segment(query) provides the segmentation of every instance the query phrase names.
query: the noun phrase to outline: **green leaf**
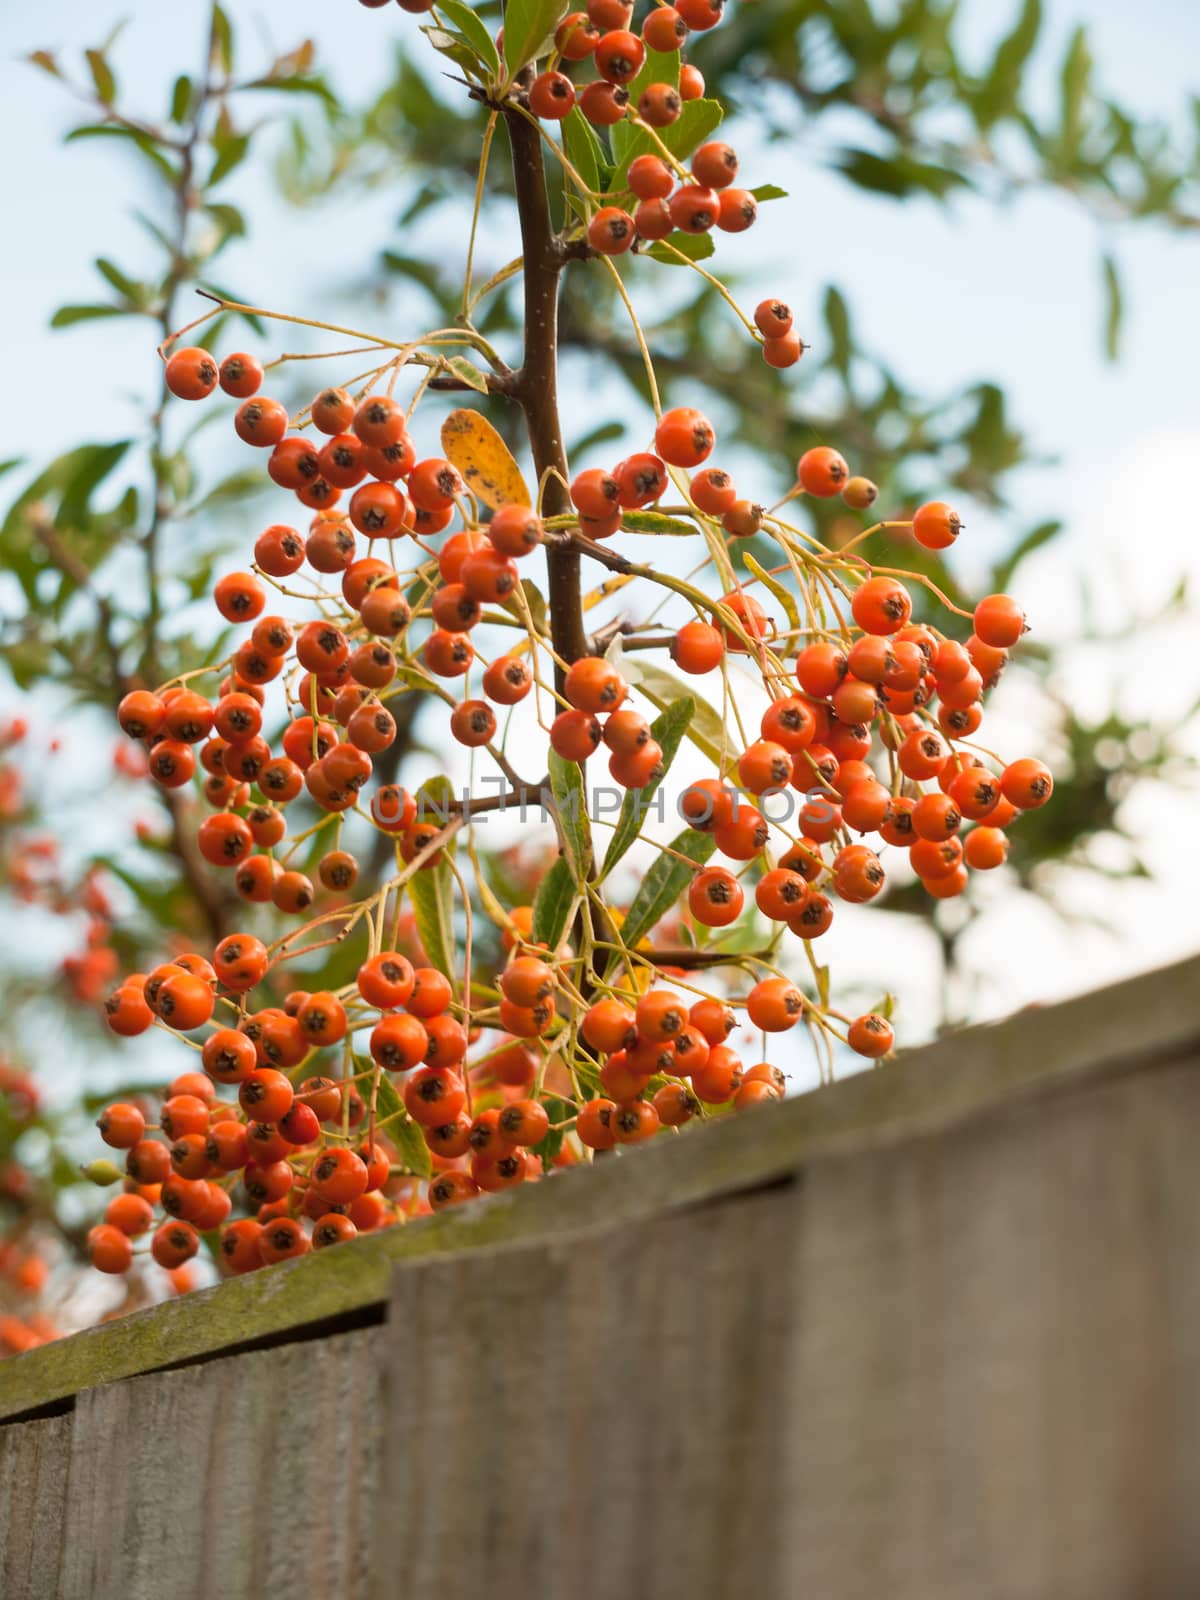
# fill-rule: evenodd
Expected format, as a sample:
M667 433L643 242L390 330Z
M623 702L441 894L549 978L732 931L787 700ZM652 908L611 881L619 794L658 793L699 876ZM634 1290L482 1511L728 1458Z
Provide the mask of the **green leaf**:
M1063 169L1070 169L1078 160L1085 132L1084 111L1091 80L1093 62L1085 28L1081 24L1073 32L1060 74L1061 110L1061 123L1058 141L1058 157Z
M455 786L452 779L445 773L437 773L422 782L416 792L418 820L433 823L440 827L445 825L453 815L452 806L456 796ZM455 842L452 838L445 847L447 853L454 854Z
M565 857L560 856L541 880L534 898L531 936L534 943L543 943L552 951L557 948L565 934L577 891L570 867Z
M1000 43L986 77L971 99L971 106L978 127L986 129L1001 117L1016 112L1025 67L1037 42L1042 23L1042 0L1023 0L1022 9L1012 30Z
M69 531L88 516L91 496L122 460L129 448L131 441L125 440L106 445L95 445L80 447L61 460L70 462L70 468L61 479L62 491L55 523L61 530Z
M548 1102L545 1107L551 1126L544 1138L534 1147L532 1153L541 1158L544 1172L549 1172L561 1148L565 1130L558 1125L566 1121L569 1114L569 1108L566 1102L555 1099Z
M561 831L573 880L578 885L582 885L590 869L591 855L591 837L582 770L577 763L565 760L551 749L549 756L548 769L557 822Z
M441 14L453 23L471 46L480 59L489 75L498 76L500 68L499 57L494 40L487 26L472 7L461 0L439 0L438 8Z
M35 50L25 58L29 63L35 65L55 78L61 78L62 74L55 57L51 52L44 50Z
M693 691L666 669L630 656L624 656L620 668L630 683L635 685L657 707L664 709L683 698L693 699ZM720 770L722 763L721 751L725 743L724 727L716 711L704 701L696 699L692 717L687 727L687 737Z
M623 437L626 428L620 421L608 421L591 429L571 443L568 450L568 458L573 461L578 457L599 446ZM626 519L622 526L629 526Z
M533 60L567 11L567 0L510 0L505 12L504 33L504 60L508 78L515 78L523 68Z
M94 87L98 98L106 105L111 105L116 97L116 80L102 50L88 49L85 54Z
M215 186L231 173L244 159L249 150L250 140L248 135L237 134L231 131L216 131L213 135L212 142L215 158L207 179L207 187Z
M205 205L204 209L214 221L222 234L222 244L232 238L245 236L247 228L244 216L238 208L230 204L218 202L213 202Z
M59 328L68 327L81 322L116 316L124 316L134 314L130 307L103 304L75 304L59 307L52 316L50 323L51 328Z
M484 76L475 51L466 38L458 32L433 25L422 25L419 30L426 36L433 48L453 62L464 72L479 77Z
M521 591L535 630L538 634L543 634L547 631L548 615L546 601L541 591L532 579L524 578L520 580ZM504 609L524 623L524 614L511 595L504 603Z
M410 879L407 886L421 942L432 964L454 983L457 949L454 928L453 876L448 860L442 860L436 866L424 866ZM417 792L419 808L424 801L423 813L430 822L439 823L446 813L445 802L453 793L453 783L447 775L439 774L421 784Z
M233 71L233 31L227 15L219 4L214 3L212 11L210 42L210 60L227 74Z
M676 230L664 240L652 244L646 251L640 252L666 264L679 266L711 257L716 249L710 233L688 234ZM686 258L682 262L680 256Z
M699 531L695 524L657 512L645 511L624 511L622 519L622 530L648 534L653 534L676 537L697 536Z
M489 392L488 378L486 374L464 357L457 356L446 359L447 370L474 391L484 394Z
M417 283L436 301L441 300L442 274L436 262L389 250L384 250L381 257L383 264L389 272L404 276Z
M408 1114L392 1081L385 1072L380 1072L376 1091L377 1123L387 1122L386 1135L396 1147L399 1163L409 1171L421 1177L429 1177L432 1172L431 1154L419 1126ZM355 1072L370 1070L373 1062L355 1056ZM364 1088L360 1091L369 1102L369 1087L363 1079Z
M630 97L629 106L635 109L644 90L652 84L663 83L678 89L681 67L680 51L664 53L647 48L642 66L636 76L626 86ZM609 134L615 160L619 170L626 168L632 158L628 153L631 144L638 139L647 140L647 135L627 121L620 121L612 127Z
M148 285L131 278L107 258L98 258L95 263L96 269L105 280L135 308L144 309L150 302L153 296L153 292Z
M233 500L243 502L247 497L261 492L268 487L269 481L263 473L252 467L237 471L227 476L206 492L201 499L187 508L190 514Z
M680 116L675 123L658 131L659 138L676 159L684 161L704 142L719 125L723 117L723 108L717 100L697 99L685 103ZM612 192L624 189L629 165L638 155L649 152L657 153L658 147L646 131L621 122L612 129L613 147L616 166L610 188Z
M677 700L654 720L650 728L651 737L662 749L663 776L639 790L627 789L617 822L606 851L600 874L601 879L607 875L639 837L647 809L670 768L696 709L696 702L691 696L684 696Z
M244 86L248 89L310 95L320 99L332 109L336 109L338 104L336 96L326 81L318 76L292 74L285 76L267 76L250 81Z
M1110 253L1103 257L1102 268L1106 306L1105 323L1105 351L1109 362L1115 362L1119 354L1120 333L1123 317L1123 295L1116 261Z
M697 868L708 860L716 848L716 842L712 835L688 828L672 840L669 849L676 854L662 853L650 867L640 885L620 930L621 942L630 950L649 932L674 904L695 875Z
M747 567L763 584L784 609L790 630L800 630L801 622L796 602L792 595L776 576L770 573L747 551L743 558Z
M186 75L181 75L176 78L173 86L169 113L171 120L179 126L187 122L193 95L193 87L191 79Z
M828 1009L830 1002L830 968L826 965L816 967L814 971L820 1004L824 1009Z
M828 361L844 378L848 378L853 349L853 342L851 334L848 308L842 293L834 286L830 285L826 291L824 306L824 316L830 339L830 350Z
M611 167L599 138L578 107L574 106L562 123L564 146L568 159L586 185L595 192L603 191Z
M0 541L10 556L26 511L33 503L58 496L57 526L67 529L86 515L90 495L119 462L128 449L131 441L125 440L106 445L82 445L56 458L29 484L10 507L0 530Z
M969 180L961 173L948 168L922 162L906 154L895 154L885 157L862 149L847 149L838 159L837 166L848 180L866 190L899 199L921 191L942 199L952 188L969 186Z
M789 192L774 184L765 184L754 188L750 192L758 203L763 203L788 197Z
M165 182L172 186L178 182L179 174L164 152L158 141L140 130L113 123L82 124L66 134L64 142L69 143L83 139L99 137L120 139L132 144L145 156Z
M666 84L678 90L682 62L680 51L664 53L647 48L642 66L635 78L626 85L630 98L629 102L631 109L635 109L644 90L653 84ZM653 142L644 131L635 127L628 121L620 121L609 129L609 136L620 179L620 187L624 185L624 173L633 157L644 148L653 148ZM685 103L682 114L686 112L690 103ZM664 135L670 130L662 128L659 133Z
M452 877L448 864L444 861L433 867L427 866L417 871L407 885L421 942L433 966L453 982L455 973L455 943L453 925Z

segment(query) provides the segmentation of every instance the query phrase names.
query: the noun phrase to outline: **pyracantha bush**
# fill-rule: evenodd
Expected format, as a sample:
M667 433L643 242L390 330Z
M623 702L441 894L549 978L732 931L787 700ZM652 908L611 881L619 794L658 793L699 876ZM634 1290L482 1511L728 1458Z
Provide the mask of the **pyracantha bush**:
M247 540L245 565L217 581L211 600L237 642L210 668L126 694L118 718L160 786L201 785L209 807L195 845L247 903L243 929L119 983L105 1009L117 1034L169 1028L196 1050L196 1067L173 1080L152 1125L142 1104L112 1103L99 1121L128 1176L90 1240L96 1266L123 1272L143 1238L162 1267L179 1268L212 1232L224 1269L241 1273L702 1120L781 1098L786 1080L769 1041L803 1026L830 1071L833 1041L873 1060L893 1050L889 1017L837 1011L813 949L843 906L881 897L889 858L904 857L935 899L1004 862L1008 825L1051 797L1052 775L1036 758L1001 761L977 741L984 699L1027 626L1020 605L1002 593L979 600L965 645L937 626L944 599L925 578L867 561L856 547L882 528L933 551L959 538L960 518L942 501L873 524L834 551L787 517L792 504L839 497L850 511L869 514L877 493L832 444L815 443L798 457L793 492L770 508L742 491L720 461L715 427L700 406L665 408L618 261L641 255L704 272L713 230L743 231L774 189L741 189L735 150L712 137L722 113L683 54L690 35L720 21L720 0L652 7L634 32L632 4L598 0L567 16L550 0L511 0L500 40L462 0L443 0L429 40L456 64L481 111L482 154L461 314L455 324L398 340L225 300L162 346L168 389L184 401L234 397L233 428L294 508ZM555 311L563 271L607 275L640 341L656 425L620 462L573 472L564 453L556 387ZM328 355L342 370L295 414L262 387L289 356L218 355L187 337L230 310L322 330L356 346ZM505 903L482 868L475 830L490 813L543 806L557 849L526 902ZM398 734L392 704L413 694L438 703L444 740L469 750L472 782L458 793L441 758L412 792L374 774ZM522 256L478 286L470 270L495 133L504 128L510 145ZM662 813L663 783L685 745L708 771L675 787L679 829L656 845L631 897L614 870ZM710 278L768 364L787 369L805 349L785 301L769 297L748 315ZM517 272L525 279L524 352L512 367L475 325L478 307ZM458 389L516 409L526 424L534 485L480 409L453 410L433 437L430 400ZM350 832L385 838L394 869L366 881ZM591 763L603 761L621 800L614 820L592 802ZM354 942L361 953L351 981L326 983L322 965ZM593 610L619 594L621 610L589 631ZM255 906L289 919L277 933Z

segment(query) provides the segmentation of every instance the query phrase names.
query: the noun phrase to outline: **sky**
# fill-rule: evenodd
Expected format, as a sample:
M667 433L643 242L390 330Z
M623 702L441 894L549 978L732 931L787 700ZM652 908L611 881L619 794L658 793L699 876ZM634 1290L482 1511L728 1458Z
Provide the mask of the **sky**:
M1001 209L971 198L941 210L860 196L778 144L765 153L772 179L793 190L792 202L765 207L754 233L723 242L722 263L796 306L801 326L817 329L824 284L834 278L848 293L861 341L931 394L989 375L1001 383L1048 466L1023 470L1015 486L1017 525L1062 515L1069 534L1022 569L1019 590L1035 630L1068 641L1079 628L1079 577L1087 574L1103 615L1117 625L1161 602L1186 570L1200 578L1194 481L1200 450L1195 374L1200 363L1200 328L1194 307L1200 255L1197 237L1101 226L1066 198L1032 193ZM6 173L6 211L21 223L0 259L7 383L0 387L0 455L45 455L61 441L118 435L145 370L120 323L55 334L47 326L57 304L100 297L90 259L101 252L134 269L142 242L126 211L139 200L137 185L100 144L61 147L74 113L58 86L17 59L38 46L78 53L123 13L131 19L113 57L119 74L160 105L172 76L199 53L207 7L199 0L174 0L167 6L86 0L49 0L5 17L0 75L0 143L21 153ZM1063 883L1064 910L1101 913L1119 928L1115 935L1064 921L1047 908L995 892L965 939L968 958L983 976L972 1007L979 1017L1058 998L1200 947L1200 864L1179 842L1195 835L1196 791L1135 793L1127 808L1162 879L1154 884ZM1183 113L1200 49L1200 13L1190 0L1049 0L1050 45L1038 64L1039 92L1047 93L1074 23L1088 22L1101 78L1143 114ZM304 228L252 172L231 182L229 196L256 216L253 242L230 253L222 272L251 296L296 309L310 302L313 279L334 259L351 289L358 240L371 250L384 238L394 199L327 208ZM1081 705L1103 705L1113 680L1134 717L1190 703L1198 693L1191 619L1108 652L1069 648L1062 683ZM290 0L286 7L231 0L227 9L246 43L261 37L266 55L313 34L329 74L342 90L365 94L384 77L380 14L343 0L332 27L329 0ZM932 1025L939 981L932 950L899 949L894 919L876 912L843 919L829 939L829 959L878 976L880 989L903 985L915 1032ZM1112 248L1122 267L1127 305L1120 365L1102 360L1100 253ZM994 713L1023 751L1036 732L1037 707L1001 691ZM1009 6L973 0L962 8L980 51L1007 24ZM982 571L1004 530L984 517L962 557L962 575ZM387 25L398 33L412 21L387 11Z

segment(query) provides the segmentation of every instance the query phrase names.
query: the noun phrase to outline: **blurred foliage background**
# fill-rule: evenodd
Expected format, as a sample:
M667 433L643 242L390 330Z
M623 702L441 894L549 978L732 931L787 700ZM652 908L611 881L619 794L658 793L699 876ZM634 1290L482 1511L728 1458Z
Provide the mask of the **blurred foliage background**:
M72 328L99 319L122 319L127 357L112 386L143 396L139 427L113 440L98 416L42 459L0 463L9 491L0 526L0 918L52 923L53 976L31 972L24 940L11 938L0 957L0 1090L0 1310L26 1328L38 1292L65 1294L70 1250L95 1199L65 1154L111 1046L96 1008L117 967L143 969L177 942L210 943L231 925L230 894L189 845L192 794L140 786L137 758L105 720L125 687L157 683L204 661L217 639L204 598L226 553L244 547L269 506L258 471L226 453L193 414L164 395L154 345L192 315L196 285L236 298L257 292L227 278L229 246L254 237L255 218L229 199L233 175L255 165L293 209L296 249L309 257L310 314L323 313L323 278L354 285L364 324L394 317L399 302L422 323L452 320L461 292L461 247L476 168L481 112L444 80L413 19L377 12L380 52L395 49L387 86L364 103L323 71L319 38L263 54L259 32L214 5L206 52L126 81L119 29L85 50L30 58L28 94L61 96L80 110L67 141L103 143L110 163L140 170L139 265L126 265L102 238L70 238L80 293L53 316L66 350ZM945 209L966 193L999 207L1030 188L1055 193L1104 224L1096 260L1077 263L1105 287L1096 339L1113 362L1121 360L1123 293L1114 241L1148 225L1189 233L1200 224L1198 119L1150 121L1110 98L1084 26L1070 34L1049 96L1031 91L1031 65L1046 45L1040 0L1001 6L973 0L745 0L688 51L728 110L726 132L791 192L798 248L808 231L803 199L816 164L851 189ZM689 272L640 263L629 272L669 401L709 392L730 465L753 475L759 498L786 491L795 457L817 438L834 442L879 485L886 516L936 494L991 516L1008 513L1013 474L1038 462L1055 440L1032 441L988 368L952 393L928 393L883 350L863 347L851 298L837 282L838 249L876 251L886 272L886 241L824 237L823 325L805 330L812 347L797 370L781 375L754 358L711 287ZM1060 871L1143 872L1132 848L1113 867L1112 841L1126 830L1121 804L1134 780L1189 781L1177 719L1150 727L1113 705L1085 718L1055 684L1055 652L1034 637L1008 672L1040 680L1039 743L1057 770L1056 801L1015 828L1004 892L1055 901ZM562 331L567 438L574 465L613 459L646 398L640 358L603 275L575 269L566 276ZM970 1017L973 988L960 960L963 908L932 904L900 883L887 900L892 914L933 929L944 966L942 1025ZM1022 562L1063 534L1054 504L1010 531L985 588L1019 587ZM503 160L493 161L478 276L515 254ZM206 326L203 340L219 350L305 348L251 315ZM503 348L518 326L519 292L495 294L481 329ZM862 526L827 501L805 510L823 539L836 546ZM55 761L62 726L87 724L90 769ZM961 48L965 13L1000 27L985 61ZM912 546L901 554L956 597L955 568ZM421 741L421 716L414 712L396 750L397 767ZM351 207L352 227L323 230L331 195ZM55 1068L64 1051L90 1062L87 1075ZM510 852L495 873L527 875L530 864ZM33 1261L58 1260L48 1292ZM305 393L290 366L283 399ZM947 278L970 268L953 260L936 263ZM496 28L497 4L477 10ZM50 1031L56 1060L38 1046Z

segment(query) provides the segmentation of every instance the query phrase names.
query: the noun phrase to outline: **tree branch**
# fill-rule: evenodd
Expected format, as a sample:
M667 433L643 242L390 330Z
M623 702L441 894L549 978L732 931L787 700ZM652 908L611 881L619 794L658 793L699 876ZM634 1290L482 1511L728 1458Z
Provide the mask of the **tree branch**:
M524 263L524 351L522 368L515 374L511 392L524 413L536 472L543 486L542 513L549 515L565 515L572 510L567 487L568 467L562 435L557 396L557 328L559 284L566 253L551 224L541 142L538 129L510 105L503 110L509 136ZM579 553L568 546L547 546L549 584L548 603L553 647L559 657L568 664L589 653L581 601ZM564 670L557 668L560 689Z

